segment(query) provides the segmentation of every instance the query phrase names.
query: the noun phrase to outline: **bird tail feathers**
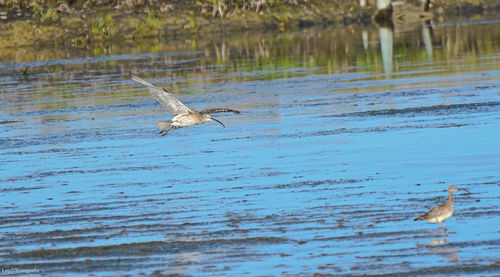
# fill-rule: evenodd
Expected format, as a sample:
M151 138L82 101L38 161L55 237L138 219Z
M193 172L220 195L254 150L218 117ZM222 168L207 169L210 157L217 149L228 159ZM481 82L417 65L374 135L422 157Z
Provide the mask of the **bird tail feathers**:
M161 130L165 130L171 127L172 121L170 120L163 120L165 121L160 121L158 122L158 126Z

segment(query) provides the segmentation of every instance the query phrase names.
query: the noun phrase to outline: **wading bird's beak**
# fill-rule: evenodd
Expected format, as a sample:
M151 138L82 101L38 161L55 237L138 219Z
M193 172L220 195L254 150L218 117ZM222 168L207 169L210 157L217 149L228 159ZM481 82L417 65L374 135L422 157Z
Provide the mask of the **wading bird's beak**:
M457 188L457 190L462 191L467 191L465 192L470 193L469 190L462 188Z
M210 119L217 122L220 124L225 128L225 125L223 123L216 119L212 118Z

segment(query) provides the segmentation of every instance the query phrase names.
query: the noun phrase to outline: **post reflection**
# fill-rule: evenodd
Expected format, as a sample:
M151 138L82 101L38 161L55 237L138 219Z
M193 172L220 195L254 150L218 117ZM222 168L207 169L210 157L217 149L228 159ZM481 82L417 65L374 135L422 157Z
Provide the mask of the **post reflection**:
M432 39L432 27L429 25L423 24L422 27L422 35L428 59L432 59L433 54Z
M380 27L379 30L379 34L381 50L381 54L383 63L383 69L386 74L392 73L393 63L393 32L391 28L387 27Z

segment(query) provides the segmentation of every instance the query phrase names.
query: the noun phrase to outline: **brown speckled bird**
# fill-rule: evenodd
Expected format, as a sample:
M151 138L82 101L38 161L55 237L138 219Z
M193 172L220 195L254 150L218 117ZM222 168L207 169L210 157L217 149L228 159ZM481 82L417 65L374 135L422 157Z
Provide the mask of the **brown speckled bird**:
M175 116L171 120L159 121L157 126L160 128L162 136L169 134L172 131L179 128L195 125L202 124L208 121L215 121L225 127L223 123L211 116L212 113L232 112L238 115L239 111L222 108L207 109L199 112L188 107L166 90L142 79L132 74L130 74L131 79L148 87L149 90L153 97L167 110Z
M459 191L467 191L466 189L458 188L452 185L448 189L449 197L447 201L440 205L430 210L429 212L414 219L414 221L421 220L425 220L432 223L438 223L438 229L442 228L441 227L441 222L443 222L443 229L445 229L446 231L445 220L449 218L453 215L454 209L454 192Z

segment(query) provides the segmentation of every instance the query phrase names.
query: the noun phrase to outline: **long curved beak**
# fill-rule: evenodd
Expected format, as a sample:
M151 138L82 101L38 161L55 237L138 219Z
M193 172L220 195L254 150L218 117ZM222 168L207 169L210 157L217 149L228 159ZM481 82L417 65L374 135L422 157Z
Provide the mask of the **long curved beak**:
M225 125L223 123L216 119L212 118L210 119L217 122L220 124L225 128Z
M460 191L465 191L470 194L469 190L462 188L456 188Z

